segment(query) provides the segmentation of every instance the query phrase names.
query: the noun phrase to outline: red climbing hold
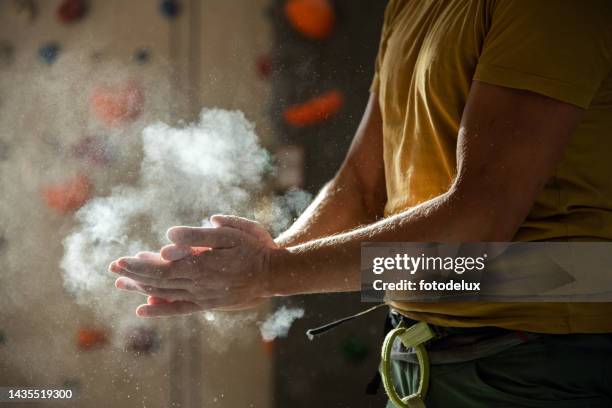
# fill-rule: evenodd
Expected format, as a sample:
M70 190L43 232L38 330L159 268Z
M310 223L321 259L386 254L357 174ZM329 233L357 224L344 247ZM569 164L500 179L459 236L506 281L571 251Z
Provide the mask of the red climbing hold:
M80 350L87 351L95 349L99 349L108 343L108 339L105 331L100 329L86 328L82 328L77 331L77 345Z
M329 0L288 0L285 5L284 11L287 18L294 29L306 37L318 40L326 38L332 33L335 23L335 14L332 6Z
M268 79L272 71L272 66L270 58L268 55L260 55L256 61L256 67L258 76L262 79Z
M49 207L63 214L71 213L77 210L85 204L90 199L93 187L92 183L86 175L78 174L71 179L63 183L46 187L42 193L44 199Z
M144 93L142 89L136 82L130 81L117 86L99 86L94 88L91 95L90 100L93 111L97 118L109 126L118 126L135 120L141 115L144 105Z
M57 10L57 15L59 20L63 23L71 23L79 20L84 17L87 11L87 3L83 0L64 0L60 5Z
M284 113L284 117L287 122L293 126L300 127L319 123L326 120L338 112L342 106L343 102L343 94L338 90L332 90L313 98L303 103L291 106L285 109Z

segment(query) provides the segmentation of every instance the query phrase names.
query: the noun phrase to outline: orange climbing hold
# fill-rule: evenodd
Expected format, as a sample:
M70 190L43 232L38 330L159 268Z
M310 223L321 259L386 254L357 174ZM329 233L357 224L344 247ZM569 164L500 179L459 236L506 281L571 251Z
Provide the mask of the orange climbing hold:
M144 94L140 86L132 80L120 85L111 87L107 86L99 86L93 89L90 99L90 102L94 113L99 120L112 127L121 125L136 120L142 113L144 106Z
M44 189L42 193L44 199L49 207L63 214L71 213L77 210L85 204L90 199L93 185L87 176L79 174L66 182L61 184L51 186Z
M327 37L332 33L335 23L335 14L332 6L329 0L288 0L285 5L284 10L286 17L294 29L306 37L313 39L323 39Z
M332 90L325 93L300 104L294 105L285 109L284 116L286 122L294 126L299 127L315 124L326 120L338 112L342 106L344 98L342 93L338 90Z
M77 331L77 345L79 349L84 351L96 349L100 348L108 343L108 339L105 331L100 329L82 328Z

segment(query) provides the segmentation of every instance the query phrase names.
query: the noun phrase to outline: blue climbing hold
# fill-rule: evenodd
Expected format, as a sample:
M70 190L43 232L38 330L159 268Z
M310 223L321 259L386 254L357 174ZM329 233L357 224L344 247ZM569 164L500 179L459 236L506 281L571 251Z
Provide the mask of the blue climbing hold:
M135 51L133 57L135 61L141 64L147 63L148 62L150 57L150 53L149 49L145 48L140 48Z
M160 3L160 10L161 14L167 18L171 19L177 17L180 11L180 6L177 0L162 0Z
M44 44L39 48L38 52L39 56L44 63L49 64L53 64L56 60L58 56L60 51L60 47L58 43L52 42Z

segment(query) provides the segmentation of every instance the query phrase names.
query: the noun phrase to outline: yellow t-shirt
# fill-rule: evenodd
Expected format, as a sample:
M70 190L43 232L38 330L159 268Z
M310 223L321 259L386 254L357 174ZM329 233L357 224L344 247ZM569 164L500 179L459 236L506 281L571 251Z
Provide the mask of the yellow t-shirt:
M537 198L529 215L514 237L518 241L555 240L612 240L612 0L391 0L387 8L372 90L378 93L383 120L384 157L388 200L385 210L387 215L399 213L447 191L456 173L456 141L462 113L472 80L532 91L585 109L583 119L576 130L554 175ZM612 303L420 303L394 302L393 306L410 317L440 325L459 326L491 325L528 331L557 333L580 332L612 332Z

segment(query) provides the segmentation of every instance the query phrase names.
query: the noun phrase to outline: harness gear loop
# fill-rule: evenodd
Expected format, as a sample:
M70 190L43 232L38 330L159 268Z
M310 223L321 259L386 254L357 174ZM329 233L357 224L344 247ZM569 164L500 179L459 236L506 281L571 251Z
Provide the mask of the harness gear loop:
M408 328L404 327L403 323L388 333L383 343L381 354L381 374L383 385L388 396L395 406L399 408L425 408L424 400L429 386L429 359L424 344L426 342L434 337L434 333L427 323L423 322L419 322ZM391 353L394 342L398 337L406 348L414 348L419 365L420 375L418 388L414 394L402 397L398 394L393 383L391 371Z

